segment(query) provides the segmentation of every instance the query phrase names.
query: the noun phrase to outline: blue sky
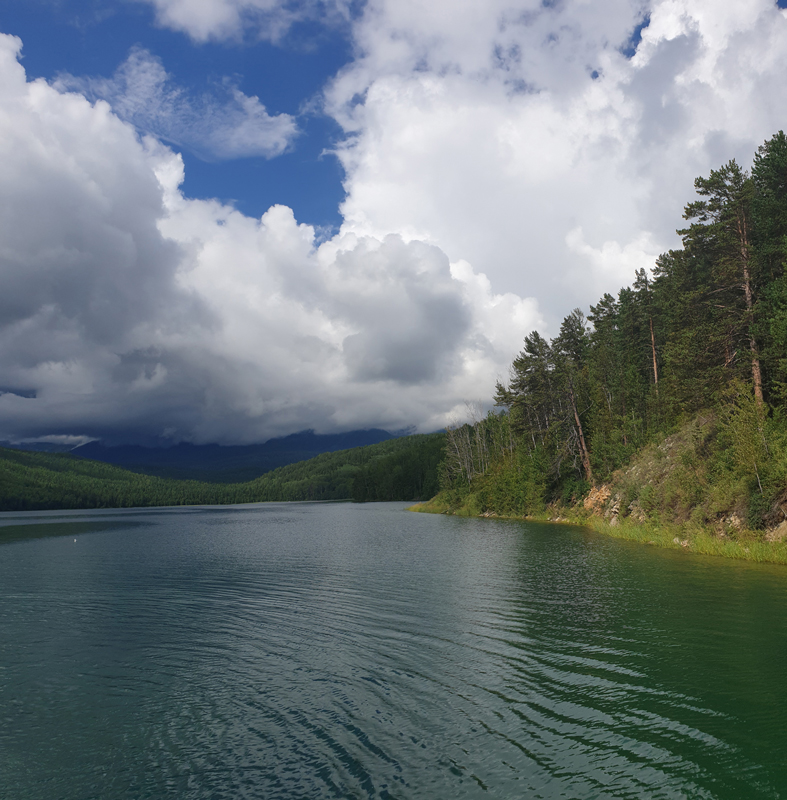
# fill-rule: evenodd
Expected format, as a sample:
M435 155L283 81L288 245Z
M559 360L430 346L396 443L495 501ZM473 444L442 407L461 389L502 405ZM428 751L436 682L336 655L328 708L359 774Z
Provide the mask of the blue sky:
M677 245L681 210L693 197L693 180L733 158L748 167L758 146L787 124L787 15L783 0L429 0L5 0L0 7L0 429L0 441L28 439L245 443L310 428L327 433L369 427L430 431L468 416L468 404L487 404L529 331L554 336L565 314L631 282L638 268L650 269L660 253Z
M297 25L277 44L249 37L246 42L193 42L186 34L156 25L154 10L146 4L105 0L5 0L0 8L0 30L19 36L24 41L23 62L29 78L40 77L51 80L64 71L76 76L111 76L134 46L142 46L161 59L177 84L199 94L209 90L212 83L230 77L246 95L257 95L270 112L296 115L301 133L294 148L275 159L256 157L217 162L199 158L187 150L182 151L187 168L184 190L191 197L216 197L234 204L247 215L259 216L276 202L291 206L300 220L322 227L335 228L341 223L338 206L343 197L341 165L330 153L343 132L334 121L319 111L320 94L326 82L352 58L347 26L305 22Z

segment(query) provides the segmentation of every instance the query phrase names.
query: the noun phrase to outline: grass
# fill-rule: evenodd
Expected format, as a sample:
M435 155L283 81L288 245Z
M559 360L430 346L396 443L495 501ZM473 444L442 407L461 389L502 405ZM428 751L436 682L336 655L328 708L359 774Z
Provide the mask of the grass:
M760 464L765 490L760 490L753 474L746 472L748 462L737 452L733 434L740 419L708 412L689 420L659 443L651 443L635 454L628 464L611 475L606 482L562 497L553 491L553 502L543 510L536 504L521 504L519 509L501 501L499 495L489 491L487 475L475 480L473 487L443 492L428 502L412 507L414 511L481 517L492 517L560 522L581 525L608 536L676 550L753 561L787 564L787 540L769 542L765 529L775 529L787 516L787 437L782 433L783 421L767 422L768 458ZM761 438L755 426L747 435L758 443Z
M715 529L695 524L666 524L651 522L640 523L625 519L614 525L599 517L592 516L580 523L600 533L618 538L671 549L683 550L687 552L760 562L787 564L787 542L769 542L762 538L762 532L744 530L736 531L734 535L720 536Z
M587 527L599 533L620 539L638 542L642 544L693 553L760 562L787 564L787 541L777 542L766 542L761 531L740 530L720 535L717 530L708 526L694 523L658 523L653 521L637 522L631 519L622 519L613 524L598 516L573 508L553 507L545 513L520 517L507 517L491 514L474 514L467 508L453 510L439 495L431 500L409 507L410 511L425 513L454 514L458 516L472 516L559 522Z

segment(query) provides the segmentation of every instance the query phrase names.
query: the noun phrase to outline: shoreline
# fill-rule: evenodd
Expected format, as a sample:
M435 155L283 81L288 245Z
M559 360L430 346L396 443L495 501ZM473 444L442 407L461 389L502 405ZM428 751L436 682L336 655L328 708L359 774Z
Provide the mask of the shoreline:
M430 500L410 506L407 510L419 513L443 514L468 517L557 523L581 526L611 537L653 546L699 554L765 563L787 564L787 541L772 542L764 539L764 532L743 529L730 534L720 534L715 528L688 523L658 523L653 521L639 522L615 519L615 525L596 515L578 514L568 509L556 509L542 514L522 516L507 516L490 513L473 514Z

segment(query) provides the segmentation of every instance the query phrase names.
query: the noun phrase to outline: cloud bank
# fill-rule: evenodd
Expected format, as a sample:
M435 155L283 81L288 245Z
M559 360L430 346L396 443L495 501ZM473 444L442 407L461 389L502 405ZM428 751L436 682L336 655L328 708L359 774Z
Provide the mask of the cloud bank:
M295 221L291 209L278 205L256 220L216 201L187 200L178 189L184 174L181 157L152 137L141 138L102 101L91 104L81 93L61 91L41 80L28 82L18 59L21 41L4 35L0 40L0 156L8 166L0 178L0 280L5 289L0 298L0 439L60 435L204 442L251 442L309 427L325 431L369 427L438 429L466 399L484 398L528 329L540 321L535 303L492 291L489 282L465 263L453 263L434 245L392 234L380 237L344 233L318 245L313 228Z
M487 400L530 329L554 335L564 314L630 282L635 271L675 244L680 210L693 196L693 180L734 157L746 166L758 145L786 124L787 13L770 0L607 0L603 3L486 0L415 2L411 0L369 0L355 18L341 4L283 4L267 0L147 0L156 6L160 22L203 42L253 35L275 40L299 19L344 15L351 27L356 57L326 87L323 106L347 134L336 150L346 173L342 230L326 243L282 205L253 220L218 202L189 200L181 194L182 162L161 140L201 148L213 159L253 152L272 155L293 142L294 122L227 88L222 100L189 97L172 86L161 63L138 50L110 82L28 82L17 58L20 41L5 36L0 43L0 243L0 438L61 434L229 442L254 441L308 427L326 431L368 426L438 428L473 399ZM130 123L151 135L140 139Z
M693 197L693 180L733 158L748 166L757 146L786 125L787 84L782 75L787 58L787 14L771 0L606 0L602 3L489 0L457 4L441 0L425 4L411 0L371 0L353 27L358 57L334 79L327 92L327 108L349 135L339 154L346 171L345 230L372 235L394 232L436 244L452 259L465 258L490 277L494 288L539 298L553 332L565 313L631 281L635 267L651 265L658 254L676 245L681 207Z

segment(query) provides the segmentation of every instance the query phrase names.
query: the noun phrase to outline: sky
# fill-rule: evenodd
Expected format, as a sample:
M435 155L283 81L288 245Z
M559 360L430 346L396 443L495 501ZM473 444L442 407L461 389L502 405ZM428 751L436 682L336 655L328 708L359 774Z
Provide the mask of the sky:
M563 316L631 283L637 268L651 269L658 254L679 245L682 207L693 198L693 180L733 158L747 168L758 146L787 124L787 0L300 0L2 0L0 21L0 440L244 444L307 429L325 433L372 427L433 431L465 418L472 404L487 405L529 331L555 336Z

